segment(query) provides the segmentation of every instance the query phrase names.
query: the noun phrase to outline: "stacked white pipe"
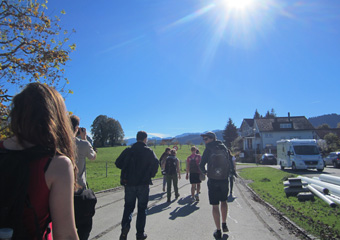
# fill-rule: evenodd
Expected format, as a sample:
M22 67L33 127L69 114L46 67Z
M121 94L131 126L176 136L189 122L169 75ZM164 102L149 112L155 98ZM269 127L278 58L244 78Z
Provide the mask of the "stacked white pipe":
M321 174L319 178L313 177L315 178L302 177L304 176L298 176L301 180L307 182L311 188L320 192L320 194L316 193L313 190L312 192L323 200L330 206L334 207L335 206L334 202L340 205L340 177L331 176L329 175Z

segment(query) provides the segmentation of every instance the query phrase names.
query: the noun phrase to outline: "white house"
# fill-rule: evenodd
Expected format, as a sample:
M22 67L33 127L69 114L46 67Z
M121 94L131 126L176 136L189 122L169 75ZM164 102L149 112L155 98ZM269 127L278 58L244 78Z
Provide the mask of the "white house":
M243 147L244 151L253 154L272 153L276 153L276 142L282 139L291 139L295 138L300 139L317 139L319 138L313 125L308 121L306 117L300 116L291 117L288 112L288 117L277 117L269 119L265 118L255 119L243 119L240 129L240 134L243 139Z

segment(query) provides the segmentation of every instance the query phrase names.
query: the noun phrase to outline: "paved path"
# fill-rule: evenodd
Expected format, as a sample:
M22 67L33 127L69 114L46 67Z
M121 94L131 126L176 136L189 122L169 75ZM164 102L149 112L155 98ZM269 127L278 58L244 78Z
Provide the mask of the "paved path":
M166 193L162 193L162 180L154 180L154 184L150 189L150 197L146 228L145 230L150 240L170 240L213 239L212 234L215 229L210 206L208 200L206 180L202 184L202 188L200 198L200 202L192 202L190 199L190 185L182 174L182 178L179 182L179 191L181 196L170 203L166 203ZM229 239L248 240L252 239L271 240L279 239L283 240L290 239L299 239L289 233L287 229L274 218L267 208L254 200L249 190L242 184L240 179L238 179L234 185L234 197L228 200L229 209L227 223L230 231L223 235L223 239ZM104 240L109 239L119 239L120 231L120 223L123 211L124 199L124 193L123 188L118 188L111 191L96 194L98 199L96 213L90 239L100 239ZM127 239L135 239L136 229L135 231L136 208L131 229Z

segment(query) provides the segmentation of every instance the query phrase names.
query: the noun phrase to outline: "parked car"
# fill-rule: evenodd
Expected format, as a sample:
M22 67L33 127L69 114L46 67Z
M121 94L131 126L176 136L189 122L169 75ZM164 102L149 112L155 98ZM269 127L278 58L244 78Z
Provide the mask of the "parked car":
M271 165L275 165L277 164L277 160L273 154L265 153L267 154L264 154L262 155L260 160L260 164Z
M331 165L335 167L340 167L340 152L331 152L328 156L324 158L325 165Z

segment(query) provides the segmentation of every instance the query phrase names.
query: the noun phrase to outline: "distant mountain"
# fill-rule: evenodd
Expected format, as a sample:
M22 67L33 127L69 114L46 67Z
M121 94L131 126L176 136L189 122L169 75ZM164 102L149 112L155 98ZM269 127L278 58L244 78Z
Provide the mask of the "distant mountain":
M203 143L202 137L199 135L202 133L183 133L185 134L178 135L173 138L175 138L182 144L187 144L189 141L191 144L198 145L202 143ZM214 131L211 131L215 133L218 140L222 140L223 142L222 130L212 130ZM136 142L136 140L135 138L125 139L127 145L131 145ZM159 144L160 143L162 139L158 138L150 138L149 141L152 140L157 140L157 144ZM167 139L171 139L169 138L164 138Z
M175 136L175 138L180 138L192 135L199 135L202 133L183 133L183 134Z
M314 117L312 117L308 119L310 122L315 128L321 125L326 123L327 124L332 128L336 128L338 123L340 122L340 115L333 113L334 114L330 114Z

